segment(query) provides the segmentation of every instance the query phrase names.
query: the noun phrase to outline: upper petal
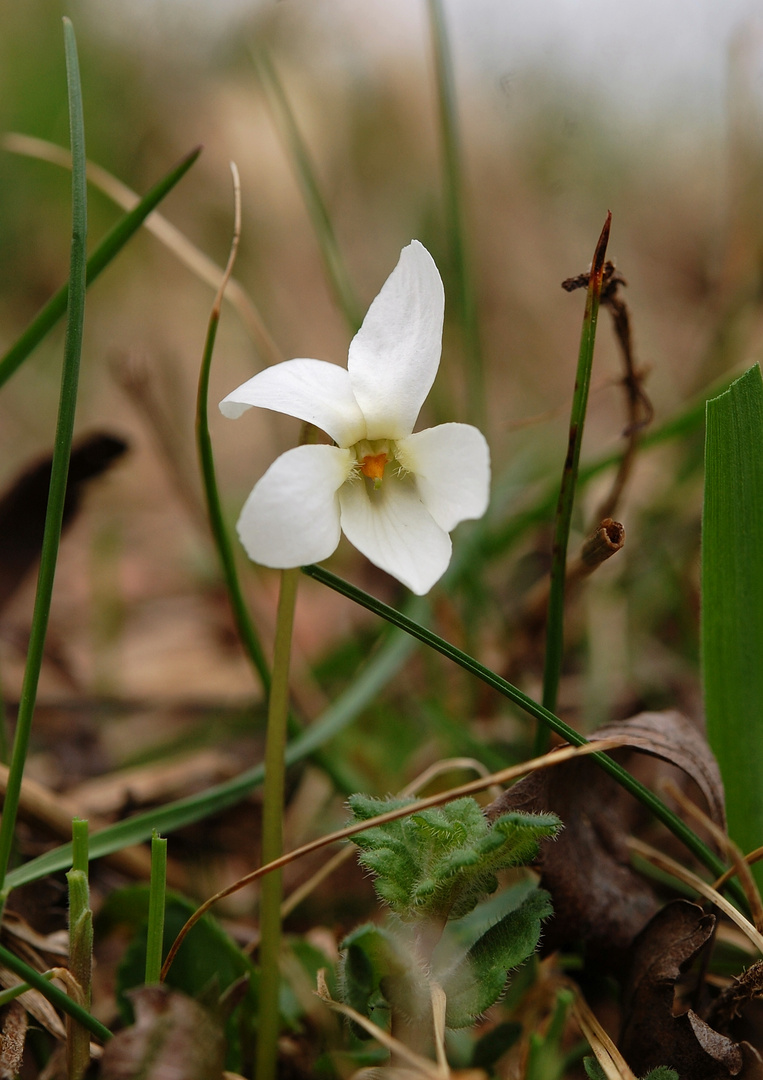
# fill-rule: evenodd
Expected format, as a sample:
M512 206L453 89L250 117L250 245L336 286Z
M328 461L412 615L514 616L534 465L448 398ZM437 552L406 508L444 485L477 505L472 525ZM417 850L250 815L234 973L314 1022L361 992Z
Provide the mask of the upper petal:
M420 500L412 483L391 476L385 479L379 490L374 490L363 478L344 485L339 493L342 529L352 544L377 566L398 579L415 593L423 596L447 569L451 554L451 543L448 534L440 528Z
M346 447L365 437L366 429L363 414L355 398L347 371L333 364L315 359L299 358L280 363L265 369L227 395L220 403L220 410L226 417L237 418L249 407L258 406L287 414L309 422L326 431L337 444Z
M410 434L422 405L433 383L440 360L444 307L444 291L438 270L430 254L417 240L402 250L398 264L371 305L360 329L350 344L348 370L354 394L366 419L368 439L397 438Z
M420 498L440 527L449 532L461 521L480 518L486 511L489 499L490 471L489 449L485 438L476 427L457 423L448 423L413 434L397 442L396 454L401 465L414 475Z
M257 483L243 507L237 527L242 544L252 560L266 566L278 568L291 568L326 559L336 549L340 536L340 513L337 492L347 478L353 466L351 451L326 445L303 445L290 450L279 457Z

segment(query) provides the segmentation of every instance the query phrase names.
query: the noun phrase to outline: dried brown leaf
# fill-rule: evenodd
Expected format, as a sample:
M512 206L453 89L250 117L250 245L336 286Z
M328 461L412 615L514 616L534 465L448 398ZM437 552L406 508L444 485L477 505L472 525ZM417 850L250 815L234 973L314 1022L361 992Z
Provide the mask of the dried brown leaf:
M39 557L42 543L50 480L52 459L48 457L24 471L0 499L0 611L3 608ZM75 516L87 483L108 469L127 449L127 444L121 439L109 433L96 433L83 440L72 449L62 525L67 526Z
M101 1066L101 1080L194 1080L222 1080L225 1055L225 1039L222 1031L211 1015L190 997L161 985L142 988L131 993L136 1019L135 1024L110 1040L104 1050Z
M676 900L662 909L634 942L632 970L623 999L624 1022L620 1043L622 1052L633 1070L640 1075L659 1065L665 1065L676 1070L682 1080L727 1080L731 1076L742 1080L758 1080L759 1055L748 1043L737 1042L716 1030L692 1010L675 1015L675 983L688 968L712 936L715 920L714 916L704 914L701 908L684 900Z
M652 886L631 867L627 838L642 818L641 806L594 763L581 758L545 772L533 774L506 791L486 810L490 818L512 810L556 813L566 827L555 841L542 844L537 864L544 886L552 895L555 915L545 929L544 943L547 950L582 941L590 958L610 971L622 970L631 942L660 907ZM682 715L672 711L663 713L643 713L628 720L608 725L595 733L597 738L619 738L629 749L660 758L681 769L696 782L707 801L712 819L724 822L723 791L717 767L702 734ZM621 752L612 752L622 761Z
M705 799L712 820L722 829L726 828L724 791L719 768L702 731L684 715L674 710L668 710L663 712L644 712L624 721L607 725L595 733L597 738L626 737L626 745L634 749L659 758L679 768L698 785Z

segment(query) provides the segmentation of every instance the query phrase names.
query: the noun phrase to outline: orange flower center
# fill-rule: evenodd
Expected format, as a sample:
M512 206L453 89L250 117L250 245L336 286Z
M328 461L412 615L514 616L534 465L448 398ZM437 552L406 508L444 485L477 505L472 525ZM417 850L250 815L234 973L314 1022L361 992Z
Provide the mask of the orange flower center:
M384 468L388 460L388 454L385 452L377 454L364 456L360 467L363 474L374 481L377 486L380 484L383 478Z

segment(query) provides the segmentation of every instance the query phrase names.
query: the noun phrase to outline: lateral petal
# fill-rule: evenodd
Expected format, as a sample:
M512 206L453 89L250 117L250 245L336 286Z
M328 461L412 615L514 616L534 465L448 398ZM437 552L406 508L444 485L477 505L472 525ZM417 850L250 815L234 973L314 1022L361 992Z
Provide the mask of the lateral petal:
M353 466L352 454L348 450L325 445L303 445L287 451L276 460L254 487L243 508L237 524L238 536L252 561L274 568L291 568L323 560L334 552L340 539L340 512L337 492L347 478Z
M414 476L420 498L439 526L449 533L460 521L481 518L486 511L489 499L490 461L488 445L482 433L471 425L447 423L411 435L397 442L397 457L400 464Z
M348 372L334 364L314 359L298 358L277 364L263 370L226 396L220 403L220 410L226 417L237 418L249 407L256 406L287 414L316 425L323 430L340 446L349 446L366 436L366 426L362 412L354 396Z
M444 307L444 288L431 254L416 240L402 250L398 264L371 305L361 327L350 345L348 367L353 392L366 420L368 439L400 438L410 434L422 405L433 383L440 361Z
M448 534L442 530L420 500L413 483L394 477L387 477L378 491L361 478L343 486L339 493L342 529L352 544L374 564L395 577L415 593L422 595L429 591L447 568L451 555L451 543Z

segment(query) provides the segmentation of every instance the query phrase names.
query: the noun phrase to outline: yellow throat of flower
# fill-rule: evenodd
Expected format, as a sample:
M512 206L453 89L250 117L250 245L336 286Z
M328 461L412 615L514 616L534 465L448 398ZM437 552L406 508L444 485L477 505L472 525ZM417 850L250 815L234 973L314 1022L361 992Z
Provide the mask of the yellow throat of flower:
M360 466L363 474L373 480L374 486L377 490L381 487L384 472L384 468L388 459L387 453L381 453L376 455L367 455L363 458Z
M387 440L379 440L375 441L363 440L356 444L354 448L359 470L363 475L373 481L373 485L376 490L380 489L384 476L384 468L394 457L393 449Z

